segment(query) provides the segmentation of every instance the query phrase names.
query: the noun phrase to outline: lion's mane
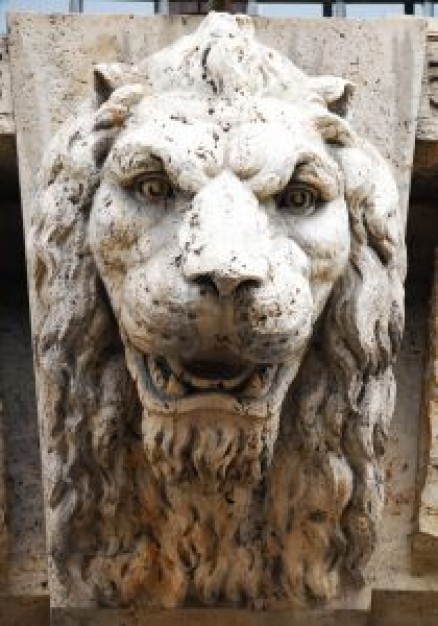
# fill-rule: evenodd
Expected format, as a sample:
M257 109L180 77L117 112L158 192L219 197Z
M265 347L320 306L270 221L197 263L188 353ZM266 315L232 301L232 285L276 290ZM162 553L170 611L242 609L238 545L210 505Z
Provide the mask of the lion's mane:
M341 572L358 581L376 542L376 527L382 510L384 483L381 461L394 404L395 388L392 367L402 334L405 251L395 188L384 161L368 143L357 137L343 117L350 86L335 82L338 93L324 92L323 81L306 77L281 55L255 42L241 17L210 16L194 35L179 40L177 57L193 83L179 85L180 68L160 52L136 68L114 65L96 77L98 98L62 128L48 150L40 176L40 189L30 238L31 278L35 299L34 330L44 464L49 549L53 583L67 600L80 596L83 602L123 603L116 580L129 560L153 539L153 528L163 514L162 488L148 469L141 450L141 406L127 369L119 332L91 252L88 237L88 219L106 155L132 105L148 90L153 91L154 77L168 75L168 89L201 89L210 96L233 90L294 100L304 97L321 102L321 133L344 172L351 233L351 252L347 270L334 287L306 357L284 403L273 461L258 497L263 503L261 553L265 577L253 591L242 589L241 596L231 598L249 603L258 597L304 603L323 601L335 593ZM86 583L93 559L109 563L106 583ZM162 583L172 588L171 578L189 576L187 567L173 562ZM230 600L221 582L222 592L192 599L199 601ZM190 600L190 593L179 586L169 604ZM150 503L149 524L146 528L139 511ZM240 71L236 73L228 59L239 54ZM215 553L218 560L222 549L219 540ZM112 578L111 567L119 570Z

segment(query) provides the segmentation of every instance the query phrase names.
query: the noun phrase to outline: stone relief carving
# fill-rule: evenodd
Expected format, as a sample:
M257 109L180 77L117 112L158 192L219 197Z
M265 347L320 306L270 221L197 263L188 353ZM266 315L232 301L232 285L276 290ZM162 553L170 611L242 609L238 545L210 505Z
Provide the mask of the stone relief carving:
M339 77L308 77L283 56L255 41L250 19L211 13L195 32L133 67L117 64L95 68L95 99L61 129L46 155L30 241L31 273L35 295L34 326L44 464L52 597L55 604L154 605L169 607L194 603L260 606L284 603L310 607L333 598L348 580L358 584L375 543L384 490L381 460L394 403L395 387L392 367L402 334L405 255L397 192L389 167L370 144L357 136L345 118L353 86Z

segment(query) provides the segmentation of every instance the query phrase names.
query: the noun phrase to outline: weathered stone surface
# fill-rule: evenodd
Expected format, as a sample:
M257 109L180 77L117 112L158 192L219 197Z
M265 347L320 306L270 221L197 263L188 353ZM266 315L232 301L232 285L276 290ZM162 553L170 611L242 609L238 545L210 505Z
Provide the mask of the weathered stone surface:
M376 21L324 20L275 20L255 18L255 28L260 40L282 52L309 74L334 74L349 79L358 85L351 102L352 121L357 131L372 142L393 166L398 184L402 209L406 211L410 183L416 122L424 63L426 20L395 19ZM93 63L108 61L136 62L195 28L199 21L196 17L145 17L73 15L51 16L17 14L10 17L10 43L14 89L14 109L19 122L18 134L22 191L25 217L29 214L35 187L34 172L38 170L44 149L57 129L89 94L92 78L90 67ZM50 74L50 90L46 86Z
M362 611L329 611L325 610L303 611L266 611L260 612L224 609L220 610L210 609L179 610L139 613L135 614L127 610L83 609L54 609L51 616L51 626L203 626L207 624L211 626L264 626L320 626L337 626L341 623L350 626L369 626L369 615ZM385 626L380 621L376 626Z
M142 56L167 43L184 31L183 20L172 19L169 37L144 24L144 20L131 20L127 18L93 18L87 15L87 22L74 18L70 37L69 18L55 19L36 18L39 26L25 36L25 52L29 55L20 91L23 95L22 106L37 93L42 95L32 101L34 108L47 102L51 109L44 126L53 124L53 128L60 124L55 104L50 104L50 98L61 100L61 114L74 109L87 92L89 79L88 66L89 60L114 59L114 54L121 60L138 58L137 50ZM413 529L412 516L416 437L416 422L422 362L423 304L407 310L409 324L397 375L400 380L397 408L389 441L387 505L382 522L378 548L368 569L367 579L368 585L360 595L363 606L367 605L370 587L410 589L437 588L433 578L410 577L410 550L409 535ZM322 24L322 30L315 34L318 22L298 24L308 35L302 34L299 44L303 51L300 63L303 67L308 63L315 65L306 69L314 73L319 71L319 63L325 63L325 72L343 73L335 66L338 62L348 65L350 58L356 75L362 70L364 78L359 79L360 90L370 88L366 76L366 65L377 65L371 55L361 62L365 39L375 27L373 23L362 24L357 35L355 25L349 34L350 22L330 22ZM376 115L379 100L387 98L395 90L387 89L371 99L375 128L364 128L361 132L374 132L383 145L386 139L376 124L381 122ZM295 47L287 33L287 20L272 24L274 33L280 25L284 39L280 44L286 52ZM424 226L424 216L413 211L414 231L428 229L427 237L433 237L433 220ZM405 66L407 74L415 64L396 62L397 74L382 73L383 83L400 80L398 74ZM388 45L375 43L373 47L378 57L389 64ZM39 154L54 129L37 135L34 145ZM421 253L425 247L421 239L415 241L419 264L427 274L426 260ZM55 63L49 93L41 91L47 83L47 73L51 62ZM385 21L378 36L390 38L391 21ZM322 59L317 56L328 45L332 52ZM39 86L37 92L33 83L33 70L36 70ZM49 50L41 53L46 40L51 42ZM27 130L35 131L35 123L27 124ZM418 41L411 46L418 52L421 45ZM306 53L305 36L311 40ZM67 87L73 76L75 88ZM27 169L29 180L33 177L32 169ZM41 46L39 51L34 48L35 41ZM403 28L407 27L408 20L403 20ZM266 30L272 27L267 20ZM78 47L84 56L77 55ZM433 217L433 206L428 213ZM127 33L126 38L122 37L121 32ZM343 50L348 50L341 60ZM354 56L357 48L361 53ZM34 68L30 60L35 59ZM38 143L41 136L44 143Z
M370 586L403 589L400 594L383 594L379 602L379 624L399 626L406 624L436 624L436 592L438 587L436 574L410 576L410 546L409 535L415 527L412 520L414 495L412 469L415 465L416 422L418 399L418 386L421 376L424 308L416 302L415 306L408 310L408 328L398 368L399 391L398 404L388 445L387 465L388 487L386 491L387 504L381 526L378 546L367 572L367 586L359 595L366 607ZM27 590L37 594L44 586L44 549L42 539L37 539L40 516L34 516L40 503L40 496L34 496L32 473L38 474L38 468L28 457L35 458L35 437L29 438L24 446L20 446L19 438L25 433L20 424L23 407L26 415L26 426L31 432L32 410L31 393L21 394L33 377L29 374L30 350L27 344L25 355L21 350L20 334L25 326L21 320L14 326L16 316L11 308L1 322L3 336L14 340L2 343L2 350L7 349L8 355L3 367L8 377L8 393L13 400L13 412L8 412L8 421L12 431L7 444L12 458L7 477L12 486L10 497L16 504L14 519L18 523L12 537L17 548L28 533L23 533L27 518L29 530L36 524L32 539L23 549L21 562L14 560L13 573L8 583L9 588L21 593ZM436 193L432 176L436 176L437 151L435 141L424 141L417 145L417 162L425 167L424 198L435 197ZM0 137L0 176L3 187L15 178L15 161L9 157L14 151L14 143L9 124L6 137ZM410 211L415 223L415 232L428 230L427 237L432 239L436 230L436 220L432 220L437 208L431 204L427 209L427 220L423 212ZM15 248L16 236L6 237L1 239L0 264L7 260L9 250ZM426 274L429 262L424 253L425 242L417 241L417 266ZM0 610L0 623L9 625L18 600L14 597L6 610ZM435 592L418 594L416 608L413 604L411 588L435 588ZM25 617L21 614L19 623L31 624L39 613L31 611ZM74 39L67 42L71 64L76 64ZM335 620L351 625L351 616L338 611ZM95 620L102 619L107 625L112 617L105 612L101 617L100 611L91 614ZM433 557L430 544L426 542L423 551ZM178 624L184 623L184 613L174 616ZM20 380L20 393L15 393L14 379ZM58 43L69 33L65 32L54 38ZM170 623L169 613L162 617L166 624ZM418 301L418 294L414 285L412 296ZM419 119L418 134L422 133L422 120ZM203 613L202 618L204 624L210 615ZM130 46L136 37L130 32ZM323 63L335 63L334 59L327 59ZM25 360L27 366L23 369L19 364ZM25 81L33 81L30 72ZM47 625L46 613L41 624ZM320 48L315 45L315 57ZM29 567L34 559L34 570ZM435 137L426 133L426 139ZM112 33L116 30L113 20ZM93 43L89 48L93 55ZM341 73L335 67L332 72ZM2 215L6 212L2 203ZM311 617L305 616L305 624ZM6 222L2 216L1 226ZM125 22L122 27L128 32ZM89 616L88 623L94 623ZM424 565L420 573L424 574Z
M404 591L379 591L372 594L371 612L368 624L370 626L435 626L438 619L438 598L436 593L428 591L412 591L408 592Z
M414 567L419 572L438 569L438 421L438 250L436 250L434 283L432 292L429 331L428 358L424 379L423 416L423 442L419 465L420 493L418 497L417 530L413 538L412 546Z
M50 611L48 597L39 596L8 596L0 594L0 625L5 626L49 626L50 620Z
M5 134L11 134L15 132L15 127L13 117L10 77L9 57L6 36L0 36L0 135Z
M152 612L141 615L127 611L101 610L79 610L55 609L52 614L52 626L202 626L206 624L213 626L284 626L336 626L340 624L351 626L436 626L438 618L438 599L436 593L424 591L417 592L409 591L397 592L377 591L373 593L370 612L347 610L330 611L326 610L302 611L274 611L256 612L228 610L195 610Z
M429 20L428 25L425 64L422 92L418 116L417 133L418 140L426 141L436 141L438 138L438 37L437 20Z
M315 606L338 594L341 574L358 583L374 547L383 501L382 457L394 404L393 363L403 328L404 242L397 190L386 161L344 121L353 87L348 81L328 76L308 77L281 55L255 42L250 20L211 15L194 35L135 65L101 65L95 71L95 101L64 126L45 156L29 241L48 530L51 599L54 605L131 604L174 606L190 603Z

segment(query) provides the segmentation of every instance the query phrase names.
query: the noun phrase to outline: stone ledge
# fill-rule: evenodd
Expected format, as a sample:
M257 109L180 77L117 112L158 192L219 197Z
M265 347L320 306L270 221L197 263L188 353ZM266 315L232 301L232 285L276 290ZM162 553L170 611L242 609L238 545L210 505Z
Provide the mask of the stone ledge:
M200 609L137 613L126 611L101 610L77 610L53 609L51 616L51 626L226 626L378 626L435 626L438 622L438 594L431 592L397 592L377 590L373 592L370 612L355 610L323 611L322 610L308 611L293 610L256 612L239 610L230 610Z
M373 594L371 612L350 610L346 611L264 611L258 612L228 609L193 609L135 613L131 611L104 609L53 609L50 613L48 596L28 597L0 596L0 625L5 626L92 626L259 626L328 626L419 626L435 626L438 622L438 594L431 592L391 592L377 589Z
M372 596L371 610L367 626L435 626L438 622L438 594L433 592L423 591L395 591L375 590Z
M0 596L0 626L49 626L50 622L50 610L48 597L44 596L25 597L21 596Z
M250 611L226 609L194 609L140 613L135 613L127 611L94 609L81 610L53 609L51 615L51 626L207 626L304 626L368 626L369 614L362 611L288 611Z

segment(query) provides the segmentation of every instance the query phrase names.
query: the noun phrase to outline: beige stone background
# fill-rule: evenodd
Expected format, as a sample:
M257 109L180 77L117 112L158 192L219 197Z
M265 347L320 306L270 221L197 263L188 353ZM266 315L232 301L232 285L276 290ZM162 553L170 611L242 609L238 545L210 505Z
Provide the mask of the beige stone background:
M35 177L44 149L60 124L76 110L79 103L90 95L93 64L104 61L136 62L194 29L200 18L179 16L167 17L93 16L67 15L51 16L16 14L9 17L9 44L13 82L13 95L20 159L21 188L25 218L30 213ZM401 203L405 215L409 191L416 120L421 90L424 61L426 22L420 19L371 20L367 21L307 19L295 20L255 18L256 34L262 42L279 50L310 75L333 74L349 78L357 87L352 103L352 121L357 131L372 141L393 166L401 196Z
M361 610L369 607L373 593L373 624L402 625L401 617L416 605L415 624L438 623L438 570L411 572L411 535L417 530L415 501L421 405L423 363L426 355L429 282L432 271L431 249L438 244L436 206L431 199L432 175L436 175L436 158L427 139L438 126L429 109L429 100L422 98L423 160L412 194L408 219L408 240L411 267L407 285L407 327L397 372L399 394L387 454L387 504L382 522L379 545L369 568L367 586L360 592L338 602L352 612L315 614L306 624L369 624ZM92 63L109 60L136 61L196 27L197 18L149 18L15 15L10 20L10 49L14 108L20 166L21 190L25 223L31 214L36 174L44 149L55 131L90 92ZM406 208L411 180L415 132L423 71L426 23L421 20L400 19L362 22L345 20L270 20L256 19L258 38L292 58L295 63L311 74L334 73L351 79L358 86L352 105L352 120L359 132L371 139L392 164ZM46 590L45 557L35 411L26 302L17 309L11 299L0 311L0 396L4 397L3 417L6 449L7 533L9 565L3 588L4 593L39 595ZM291 626L302 621L292 620L290 613L266 616L216 612L184 613L174 617L181 626L203 624ZM54 614L56 624L110 625L106 611L102 616ZM148 617L149 626L169 623L165 614ZM4 618L0 603L0 625L11 626ZM13 123L9 116L7 136L13 133ZM17 233L17 217L14 212L12 231ZM6 229L0 220L0 238Z

